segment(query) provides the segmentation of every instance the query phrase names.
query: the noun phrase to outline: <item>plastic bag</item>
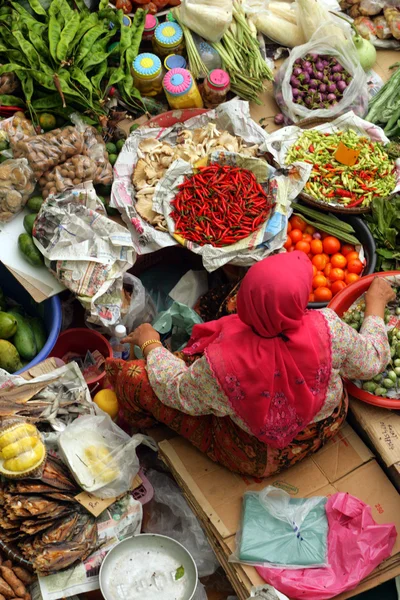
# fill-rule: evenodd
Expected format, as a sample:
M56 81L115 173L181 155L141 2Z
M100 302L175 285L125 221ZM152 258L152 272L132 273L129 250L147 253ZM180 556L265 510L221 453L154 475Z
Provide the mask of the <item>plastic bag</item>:
M6 222L12 220L24 207L29 197L33 193L35 186L35 181L31 170L26 159L9 159L0 164L0 222Z
M151 438L138 434L131 437L115 424L110 417L96 407L97 416L84 416L76 420L68 426L59 438L59 451L80 487L98 497L103 498L115 497L128 491L131 487L132 481L139 471L140 465L135 450L142 442L156 452L158 446Z
M27 159L38 180L43 174L59 164L64 162L71 157L82 153L84 144L83 134L76 127L68 126L67 127L53 130L45 134L18 141L15 145L17 151L22 152L23 156Z
M232 0L182 0L179 10L179 20L190 29L205 39L212 42L219 42L232 22Z
M36 135L32 122L25 117L24 113L18 112L11 118L6 120L1 123L1 128L5 130L9 140L13 158L23 158L24 155L20 148L18 143L31 137Z
M169 309L159 314L153 322L153 326L160 334L164 335L171 332L171 337L167 340L167 345L170 346L172 351L180 350L185 347L191 336L192 330L195 324L204 322L198 314L187 306L179 302L174 301Z
M306 42L310 41L318 30L320 40L327 36L331 38L335 37L336 45L347 42L351 37L351 27L342 19L335 18L327 8L318 0L296 0L297 18L297 22L301 28Z
M306 40L301 27L297 24L293 4L286 2L271 2L268 0L244 0L243 6L246 13L254 24L258 31L277 43L290 48L304 44ZM282 3L282 8L278 5Z
M96 164L89 156L78 154L61 164L46 172L39 180L39 184L41 187L44 200L50 195L57 195L68 189L71 189L80 184L86 181L93 181L97 169Z
M377 524L372 517L371 508L355 497L345 493L337 493L328 498L326 509L329 527L328 540L328 560L329 566L305 570L293 569L273 569L265 567L257 567L257 571L263 579L293 600L325 600L335 597L348 590L356 588L360 581L367 577L379 564L390 556L396 539L396 530L393 524Z
M154 489L154 498L150 506L150 517L142 530L146 533L155 533L168 536L179 542L190 552L197 566L200 579L213 574L219 568L219 564L209 543L195 515L187 503L180 489L174 481L167 475L155 470L150 469L145 473Z
M96 185L108 185L112 183L113 179L113 170L108 158L108 153L104 142L102 136L98 133L94 127L88 126L84 131L84 147L83 154L90 157L96 164L96 170L93 177L93 183Z
M132 331L142 323L151 323L156 315L156 309L153 300L139 279L129 273L125 273L123 277L123 292L127 302L121 306L121 319L122 323L126 328L128 332Z
M359 116L364 116L368 107L368 98L367 77L360 64L357 52L353 43L349 38L344 44L341 40L339 48L335 36L330 37L326 35L325 25L314 34L309 43L295 48L276 74L274 82L274 93L276 101L284 115L292 122L308 118L330 118L338 116L348 111L352 111ZM290 82L295 61L311 53L334 56L353 78L345 90L341 100L334 106L312 110L293 101L292 90ZM319 34L325 31L324 36Z
M284 491L273 486L269 486L259 493L253 492L244 493L241 531L238 536L236 552L229 558L229 562L243 562L247 564L272 566L292 568L308 568L327 564L327 547L328 523L325 511L325 506L327 501L326 497L315 497L306 499L294 498Z

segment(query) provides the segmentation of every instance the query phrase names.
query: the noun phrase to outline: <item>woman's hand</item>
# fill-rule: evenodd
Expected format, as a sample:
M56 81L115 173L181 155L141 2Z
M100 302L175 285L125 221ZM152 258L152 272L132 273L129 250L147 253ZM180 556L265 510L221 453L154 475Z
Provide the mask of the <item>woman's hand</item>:
M372 282L366 294L365 299L366 304L365 317L370 316L378 316L384 319L385 308L387 304L395 299L396 295L389 283L383 277L375 277Z
M138 327L125 338L122 341L122 343L128 343L132 345L136 345L141 348L144 343L150 340L155 340L160 341L160 336L158 332L148 323L144 323ZM153 347L149 345L150 348Z

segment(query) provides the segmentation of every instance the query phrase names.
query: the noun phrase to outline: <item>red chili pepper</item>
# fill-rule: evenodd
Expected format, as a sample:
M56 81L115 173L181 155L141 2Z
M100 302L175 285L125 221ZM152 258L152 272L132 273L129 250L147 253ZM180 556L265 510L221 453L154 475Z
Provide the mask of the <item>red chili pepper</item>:
M309 147L309 152L313 152L312 153L315 151L315 148L313 144L312 143Z
M364 196L362 196L355 201L351 203L346 205L346 208L351 208L359 205L362 204L365 199Z

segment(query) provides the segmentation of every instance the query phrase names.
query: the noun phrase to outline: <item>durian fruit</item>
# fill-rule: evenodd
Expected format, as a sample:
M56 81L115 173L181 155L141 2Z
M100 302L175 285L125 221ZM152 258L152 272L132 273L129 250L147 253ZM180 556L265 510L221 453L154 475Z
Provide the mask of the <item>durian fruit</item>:
M115 461L107 447L100 445L94 445L86 447L85 451L85 460L86 458L88 468L95 480L106 484L116 479L120 473Z
M34 425L26 423L22 423L12 425L0 431L0 474L10 478L16 478L29 476L33 476L43 463L46 457L46 450L39 433L37 429Z

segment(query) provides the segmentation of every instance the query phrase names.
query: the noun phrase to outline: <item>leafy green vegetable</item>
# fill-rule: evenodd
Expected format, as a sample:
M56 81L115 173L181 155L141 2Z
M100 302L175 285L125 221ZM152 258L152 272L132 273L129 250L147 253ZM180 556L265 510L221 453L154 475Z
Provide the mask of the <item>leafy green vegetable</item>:
M376 271L400 270L400 196L398 195L389 200L382 198L375 198L372 203L372 211L370 215L366 215L365 218L368 224L377 246L376 252L378 256Z
M184 574L185 574L185 570L183 566L181 566L176 570L175 575L175 580L177 581L183 578Z

